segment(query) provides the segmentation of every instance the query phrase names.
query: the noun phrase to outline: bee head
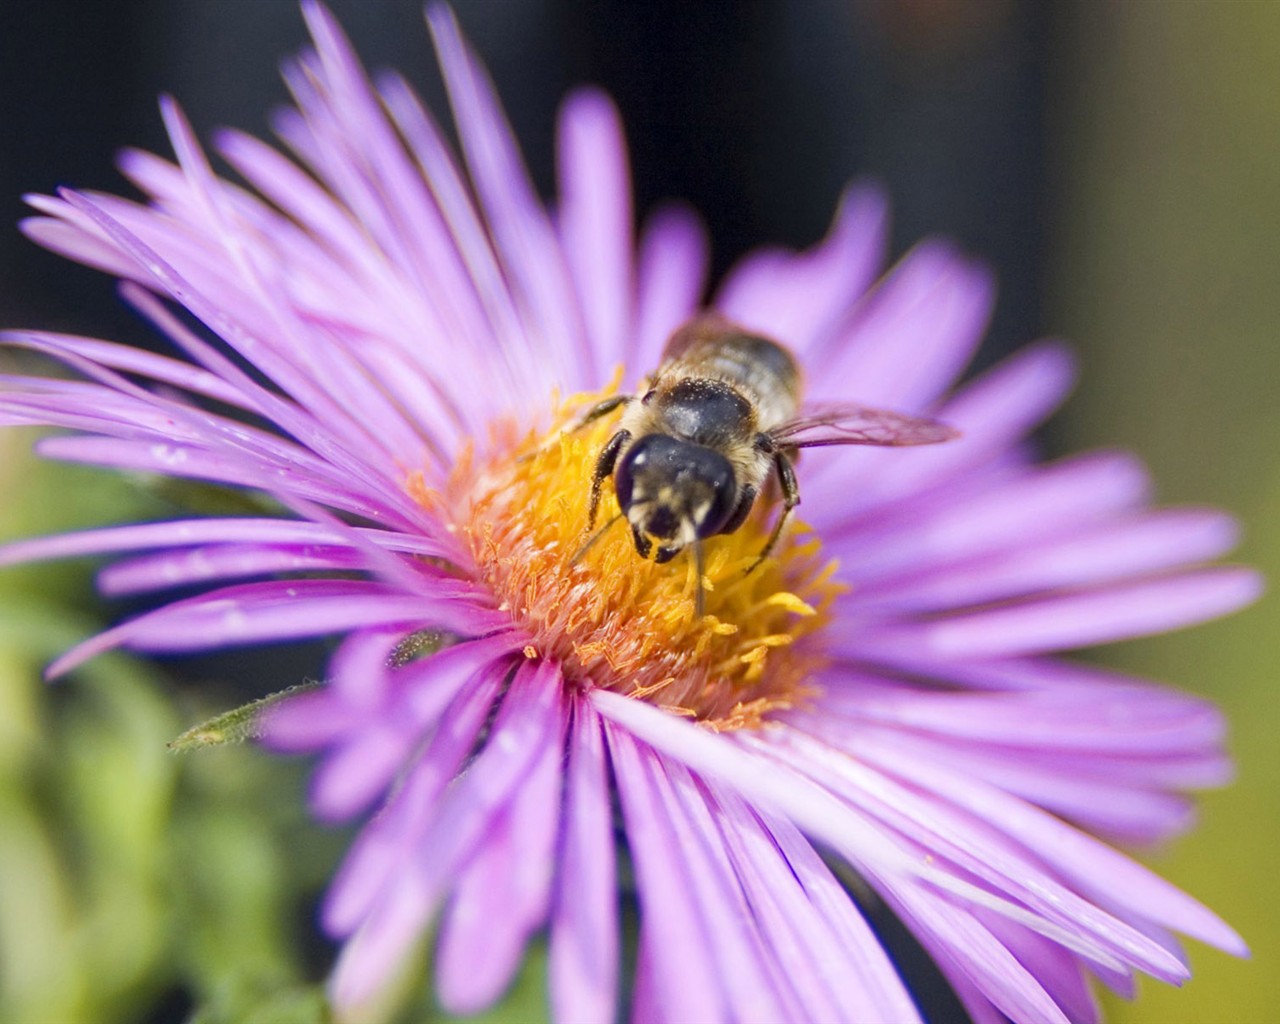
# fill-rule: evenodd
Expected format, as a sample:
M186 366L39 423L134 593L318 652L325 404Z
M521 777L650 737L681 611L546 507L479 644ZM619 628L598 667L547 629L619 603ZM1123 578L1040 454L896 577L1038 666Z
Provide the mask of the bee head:
M615 472L615 487L619 504L632 526L674 549L717 533L728 520L737 503L738 490L733 469L727 458L710 448L662 434L650 434L640 438L623 455Z

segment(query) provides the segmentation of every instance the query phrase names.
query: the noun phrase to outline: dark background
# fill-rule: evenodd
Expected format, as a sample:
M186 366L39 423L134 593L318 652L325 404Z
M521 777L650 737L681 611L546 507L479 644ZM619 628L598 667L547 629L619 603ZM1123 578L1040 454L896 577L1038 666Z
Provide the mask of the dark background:
M895 251L928 234L948 234L996 266L1002 290L985 361L1039 332L1048 175L1046 133L1047 79L1061 58L1053 49L1055 4L992 0L814 0L804 3L717 3L539 0L458 0L459 18L493 73L538 185L549 190L554 122L557 100L575 83L597 82L615 96L628 129L639 212L672 195L692 201L708 221L717 273L743 252L766 241L805 246L822 235L844 184L869 176L887 185L893 203ZM167 152L154 102L158 92L173 92L201 133L226 123L266 134L266 112L286 98L275 67L305 42L302 20L294 0L49 0L0 4L0 222L12 223L24 214L18 195L65 185L119 189L110 156L125 143ZM7 227L0 230L0 322L118 333L127 329L122 309L111 322L110 283L36 250ZM369 68L396 66L444 110L419 0L332 0L334 9Z

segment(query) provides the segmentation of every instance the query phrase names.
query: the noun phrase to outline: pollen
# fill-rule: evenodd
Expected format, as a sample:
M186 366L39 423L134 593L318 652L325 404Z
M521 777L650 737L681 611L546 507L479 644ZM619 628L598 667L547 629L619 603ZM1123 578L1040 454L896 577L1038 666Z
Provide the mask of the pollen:
M579 416L608 393L577 396L556 409L553 429L543 435L500 424L483 460L468 453L458 461L442 494L426 492L419 477L409 483L416 499L449 517L469 546L479 579L491 589L497 603L530 638L523 655L557 660L569 686L600 687L649 702L717 731L758 727L770 713L802 704L815 695L813 676L823 663L819 636L841 587L832 580L837 564L824 558L819 540L801 523L792 524L769 558L748 573L765 544L778 503L761 500L738 531L705 541L704 580L705 614L697 616L694 558L686 551L663 565L639 556L624 519L614 523L589 545L588 503L595 460L617 426L617 414L575 430ZM611 480L604 483L595 531L619 515Z

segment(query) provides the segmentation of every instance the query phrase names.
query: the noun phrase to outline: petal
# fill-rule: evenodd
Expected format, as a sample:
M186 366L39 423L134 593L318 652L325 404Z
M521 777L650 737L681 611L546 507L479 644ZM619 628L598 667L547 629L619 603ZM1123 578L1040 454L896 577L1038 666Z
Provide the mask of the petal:
M1236 545L1239 530L1232 517L1210 510L1168 510L1124 519L1080 532L1072 531L1035 545L1010 543L997 553L955 564L940 562L877 587L859 589L858 606L918 613L997 601L1040 591L1100 585L1209 560L1225 554Z
M961 433L956 441L910 449L830 449L806 454L803 472L808 480L824 474L839 474L839 481L828 485L837 488L841 498L833 507L840 510L845 529L868 518L909 515L917 511L908 505L931 493L943 497L945 489L965 480L969 474L997 459L1010 459L1012 448L1056 407L1070 388L1074 372L1072 360L1064 346L1043 342L1024 349L966 385L934 414ZM815 517L815 525L823 526L823 520ZM829 373L823 379L839 380Z
M436 957L439 1000L447 1012L460 1015L478 1012L496 1001L515 975L530 935L545 922L550 902L554 850L560 814L562 735L547 736L543 748L506 806L496 813L474 857L461 868L440 926Z
M965 775L941 769L921 759L899 754L892 744L878 741L860 746L858 756L872 758L916 784L957 803L1032 850L1079 890L1179 931L1237 956L1248 953L1240 937L1211 911L1167 881L1106 844L1025 803Z
M641 935L654 1008L660 1019L683 1020L726 1020L730 1012L726 991L736 979L727 979L728 985L720 985L721 972L709 947L714 939L701 915L689 863L659 796L653 755L606 720L605 732L636 871L644 928ZM686 983L691 976L699 983Z
M672 333L695 313L701 304L709 260L709 244L704 227L694 212L684 206L670 204L660 207L649 217L642 235L638 263L634 352L628 362L629 377L633 381L658 368L664 347Z
M1168 980L1185 978L1185 969L1141 934L1076 894L975 819L955 813L943 802L901 786L841 750L792 730L778 729L770 732L768 745L783 763L791 764L873 817L881 828L891 829L940 862L951 861L960 877L974 878L992 892L1017 902L1052 927L1046 933L1071 936L1074 951L1107 965L1125 962Z
M831 340L835 322L865 290L878 270L886 250L887 204L882 193L871 187L848 191L843 197L828 237L812 250L798 255L778 250L755 251L729 272L714 305L730 319L782 342L817 367L831 358L833 345L821 346L820 339Z
M725 736L711 735L693 724L645 703L604 690L590 690L591 701L601 716L669 758L681 763L709 782L718 782L749 799L754 806L783 815L814 838L825 841L847 856L856 867L869 870L873 864L878 871L933 874L879 833L867 829L866 822L834 797L802 776L743 749Z
M984 997L1009 1018L1022 1024L1070 1024L1062 1010L1040 983L1016 958L972 913L930 896L915 887L903 887L888 900L908 921L913 931L936 960L960 971Z
M936 243L917 246L864 301L825 362L822 375L812 382L810 397L815 400L855 400L910 412L926 409L953 382L971 358L989 318L994 290L990 274L956 255L946 247Z
M421 934L451 880L483 844L496 814L506 805L563 721L557 668L547 663L527 663L518 667L482 752L433 809L427 823L407 831L409 858L395 874L390 890L381 894L343 950L331 982L332 997L339 1008L361 1006L386 981L410 946L409 938ZM330 904L328 919L332 925L346 915L338 905Z
M541 379L537 353L526 337L527 333L487 230L473 202L472 191L457 166L442 133L411 88L397 76L384 77L381 95L436 198L445 231L463 266L457 280L447 276L441 283L445 298L438 305L458 350L482 354L487 370L459 375L463 388L478 378L492 383L492 394L474 394L469 404L477 430L500 413L528 403L529 382Z
M1078 751L1087 756L1174 756L1217 751L1225 731L1221 713L1204 701L1163 699L1167 694L1151 686L1114 684L994 693L943 692L906 686L892 680L850 670L835 670L823 676L822 714L848 715L851 730L881 723L902 731L929 732L948 743L970 743L1048 753Z
M497 664L510 653L506 644L495 644L493 638L457 644L433 656L397 670L389 670L385 662L360 667L358 679L351 679L353 673L335 674L334 688L348 693L358 685L367 691L394 690L394 694L381 708L373 709L364 723L351 707L349 736L326 757L313 776L310 792L311 805L317 816L326 821L344 821L368 809L372 802L393 787L403 765L412 761L413 754L463 688L498 671ZM375 673L384 676L385 680L370 679Z
M383 902L389 904L399 883L413 876L407 868L421 849L425 834L436 818L441 798L476 746L480 732L491 715L509 669L495 666L490 672L479 674L470 687L463 688L445 713L420 756L405 767L403 786L393 795L384 809L362 830L327 892L322 917L323 926L333 935L345 936L355 932Z
M619 933L615 862L609 782L606 769L601 722L587 700L577 699L569 742L564 813L549 939L549 993L553 1019L561 1022L608 1020L617 1006L619 967Z
M954 487L914 501L909 514L885 515L875 521L828 531L834 547L848 564L847 577L864 586L898 578L912 579L938 568L1006 550L1019 553L1039 542L1052 541L1075 529L1104 523L1146 499L1151 484L1139 461L1124 453L1101 452L1080 456L1018 473L969 492L956 493Z
M761 820L741 798L719 787L712 787L717 801L731 810L730 820L721 831L751 904L773 946L774 954L804 1000L808 1019L897 1022L906 1023L919 1020L917 1010L879 940L811 845L784 819Z
M81 643L48 666L47 675L52 678L62 675L94 656L121 645L157 652L179 652L295 639L382 625L427 626L468 632L483 632L485 624L498 625L493 615L442 594L434 598L398 593L378 584L359 581L295 580L243 584L174 603L137 617Z
M867 646L877 656L892 656L892 651L906 648L948 658L999 658L1083 647L1177 629L1231 613L1255 601L1264 590L1260 575L1244 568L1219 568L1178 574L1155 580L1078 591L950 617L936 621L908 623L880 629Z
M583 331L570 315L576 304L564 257L548 219L535 194L490 81L460 33L452 12L444 6L431 6L427 14L471 176L489 228L515 292L526 305L530 344L546 366L526 384L547 395L557 383L571 391L582 390L599 383L589 372L592 350Z
M632 228L630 179L620 117L609 98L597 90L582 90L567 97L560 113L558 160L560 204L558 225L568 267L572 275L588 337L590 378L598 382L626 358L631 318L633 232Z
M348 550L330 547L282 547L263 545L218 545L172 553L165 553L116 563L98 573L99 591L108 596L119 596L232 579L308 571L358 572L365 568L365 558Z
M213 373L192 365L128 346L96 339L43 332L5 332L1 337L6 344L22 344L24 339L46 342L49 348L68 352L93 363L134 374L231 405L257 411L251 400L242 392Z

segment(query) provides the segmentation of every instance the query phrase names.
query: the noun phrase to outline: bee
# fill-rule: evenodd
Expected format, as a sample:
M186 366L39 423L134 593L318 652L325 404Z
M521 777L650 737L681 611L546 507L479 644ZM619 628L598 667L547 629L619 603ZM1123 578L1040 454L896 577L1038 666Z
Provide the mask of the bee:
M771 479L776 479L783 507L749 573L768 557L801 499L793 462L801 448L836 445L908 446L940 443L958 436L955 430L938 421L852 404L823 405L802 410L801 374L795 358L782 344L734 324L716 312L704 312L675 331L665 347L661 363L638 395L614 395L590 408L573 429L577 430L619 408L624 410L617 429L600 452L593 471L588 510L588 531L594 528L604 480L612 476L620 513L582 546L575 561L619 518L627 518L638 555L664 563L691 546L697 572L696 612L704 612L702 541L740 528Z

